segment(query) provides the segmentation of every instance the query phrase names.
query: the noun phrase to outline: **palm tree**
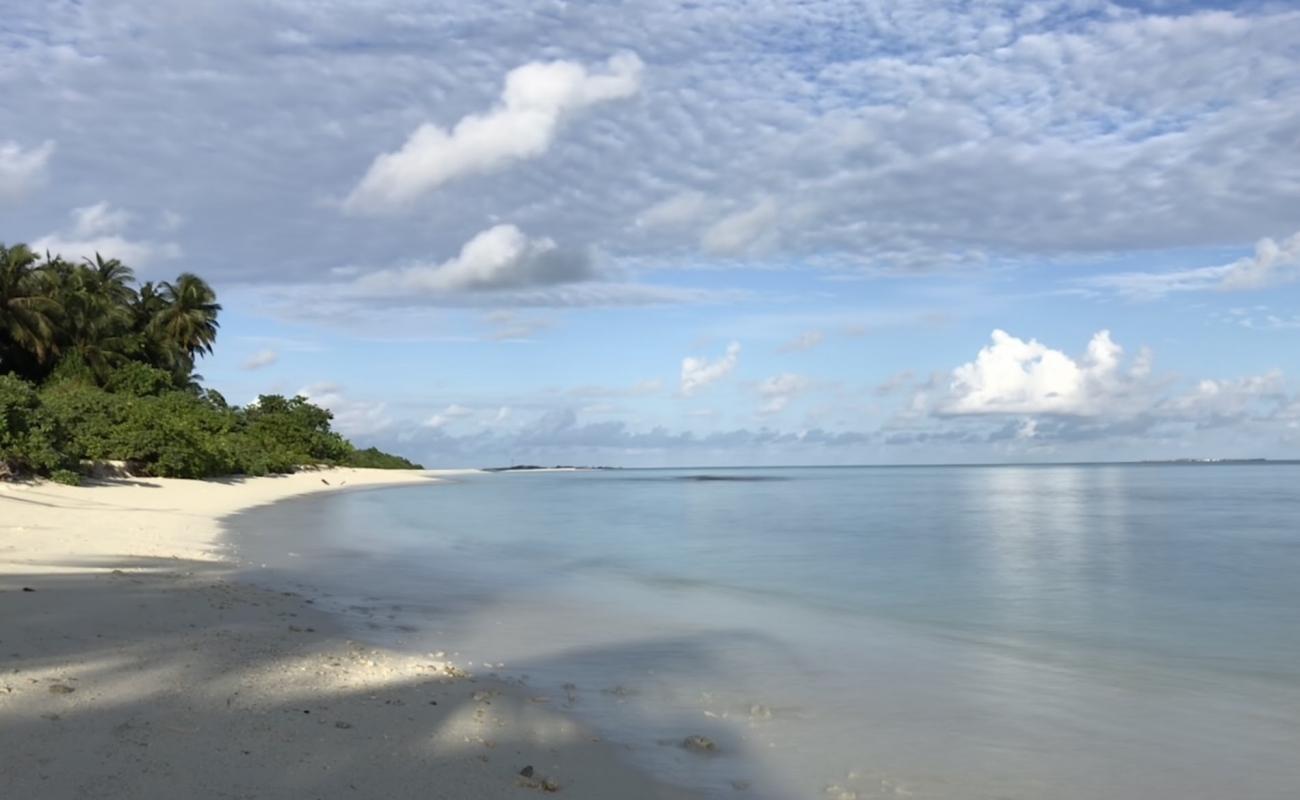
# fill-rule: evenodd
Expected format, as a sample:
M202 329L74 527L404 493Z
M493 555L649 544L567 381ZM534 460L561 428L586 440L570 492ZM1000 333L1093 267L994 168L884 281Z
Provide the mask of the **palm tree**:
M192 365L195 356L212 353L219 326L217 318L222 306L216 302L216 294L207 283L197 276L190 273L183 273L173 282L162 282L160 296L164 304L154 316L151 325L157 337L165 344L186 356Z
M57 352L56 317L60 311L59 303L44 293L36 255L25 245L4 246L0 243L0 371L24 371L44 364Z
M134 279L134 271L116 259L104 260L100 254L96 253L94 259L85 258L87 289L121 306L129 306L136 300L136 292L130 286Z

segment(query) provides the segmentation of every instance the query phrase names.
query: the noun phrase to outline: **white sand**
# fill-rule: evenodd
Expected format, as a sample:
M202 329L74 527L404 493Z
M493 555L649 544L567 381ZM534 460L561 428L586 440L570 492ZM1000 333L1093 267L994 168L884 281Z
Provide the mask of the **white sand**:
M450 664L381 651L347 640L333 621L302 596L269 592L232 581L219 546L222 516L296 494L430 480L431 473L341 469L270 478L206 482L132 478L85 487L0 483L0 798L518 798L552 791L573 798L678 798L688 794L656 784L616 759L611 749L545 703L503 683L458 675ZM532 780L518 775L524 766L533 766Z

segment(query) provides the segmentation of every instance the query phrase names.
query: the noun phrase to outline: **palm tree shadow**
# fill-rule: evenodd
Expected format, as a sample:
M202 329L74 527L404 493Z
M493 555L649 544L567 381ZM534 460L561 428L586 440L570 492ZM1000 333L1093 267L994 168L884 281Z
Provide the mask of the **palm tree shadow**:
M349 640L335 621L298 594L257 589L236 583L208 562L125 559L89 565L101 570L58 575L0 575L0 717L0 797L364 797L407 798L520 797L546 792L541 779L553 780L565 797L666 800L697 795L638 775L609 743L596 741L579 725L547 704L533 702L524 688L491 677L455 678L437 663L422 664ZM647 641L564 654L546 669L562 670L575 659L617 660L650 657L657 651L693 652L690 641ZM688 731L727 741L722 727L698 726ZM703 647L696 647L690 668L708 669L709 659ZM682 750L680 759L708 759ZM532 779L518 774L532 766Z

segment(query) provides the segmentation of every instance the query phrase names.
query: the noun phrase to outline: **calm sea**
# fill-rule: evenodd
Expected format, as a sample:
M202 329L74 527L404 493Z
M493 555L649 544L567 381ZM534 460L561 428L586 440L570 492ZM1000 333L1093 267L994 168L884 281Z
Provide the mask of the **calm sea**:
M659 777L731 797L779 798L1264 799L1300 798L1300 465L1084 466L645 470L471 475L445 484L322 496L261 509L235 521L233 539L254 580L279 587L308 588L366 638L417 652L444 651L477 670L526 679L533 693L586 719ZM715 739L719 754L704 757L677 746L690 733Z

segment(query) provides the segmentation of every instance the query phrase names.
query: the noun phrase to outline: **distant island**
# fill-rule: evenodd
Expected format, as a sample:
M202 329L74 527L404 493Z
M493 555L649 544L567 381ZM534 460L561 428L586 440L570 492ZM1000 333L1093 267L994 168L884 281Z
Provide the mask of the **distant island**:
M1291 460L1274 460L1263 458L1179 458L1177 459L1153 460L1145 460L1137 462L1141 464L1162 465L1240 465L1263 464L1289 464L1298 462Z

